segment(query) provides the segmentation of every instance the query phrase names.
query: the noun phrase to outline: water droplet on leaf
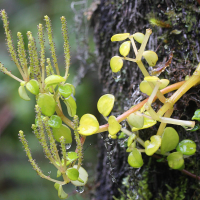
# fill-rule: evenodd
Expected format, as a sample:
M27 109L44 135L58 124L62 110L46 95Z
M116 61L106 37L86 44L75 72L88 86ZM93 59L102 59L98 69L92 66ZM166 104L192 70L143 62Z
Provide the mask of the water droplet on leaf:
M76 186L76 192L81 193L85 192L84 191L84 187L82 186Z
M66 150L67 150L71 147L71 143L67 143L65 146Z
M116 72L112 72L112 77L116 80L114 81L119 81L121 76L121 72L120 71L118 72L114 73Z

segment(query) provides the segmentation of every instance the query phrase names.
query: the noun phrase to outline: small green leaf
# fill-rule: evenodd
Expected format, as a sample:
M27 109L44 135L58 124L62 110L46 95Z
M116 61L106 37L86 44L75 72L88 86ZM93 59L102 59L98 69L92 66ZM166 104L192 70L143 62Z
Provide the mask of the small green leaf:
M112 57L110 61L110 65L112 72L114 72L115 73L120 71L123 65L123 61L121 57L117 56L113 56L115 57Z
M79 174L78 170L74 168L68 168L66 172L66 174L70 180L74 181L78 180Z
M77 107L76 102L72 96L69 96L68 98L64 100L65 105L66 104L69 116L74 117L75 114L76 116L76 111Z
M178 144L179 140L179 136L175 129L171 127L167 127L167 129L166 127L162 135L161 150L161 154L165 154L165 153L170 151L174 149L175 149Z
M200 125L199 124L195 124L194 128L188 131L192 131L192 132L196 131L200 129Z
M125 41L127 42L123 42L120 46L119 51L121 55L125 57L129 54L130 50L130 47L131 41Z
M72 140L71 131L67 126L62 124L60 127L61 128L55 128L51 129L53 130L53 135L56 141L59 142L60 142L60 138L62 135L65 139L65 143L72 143Z
M136 138L136 135L134 133L130 135L128 139L127 146L129 147L133 142Z
M143 56L149 65L150 66L155 66L158 59L158 58L157 54L153 51L147 50L149 51L144 51L143 54Z
M131 113L128 117L127 119L129 124L134 127L137 128L142 128L144 124L144 117L143 116L139 116L134 113Z
M64 192L63 187L62 189L62 185L59 185L58 193L58 197L61 199L66 199L68 196L68 194Z
M194 141L187 139L183 140L178 144L178 145L176 149L179 153L180 152L185 155L193 155L196 151L196 143Z
M98 111L104 116L105 116L105 117L109 115L114 105L115 98L114 95L110 94L106 94L102 96L101 96L98 101L97 106Z
M111 37L111 40L112 42L117 41L122 41L128 38L130 34L131 33L119 33L121 34L116 34Z
M128 157L128 161L129 165L133 167L134 168L140 168L143 164L143 160L141 154L138 150L139 149L134 148L132 152L130 153Z
M31 100L27 94L24 86L20 86L18 89L19 96L24 100L28 101Z
M200 121L200 109L196 110L193 117L192 116L192 120L196 120Z
M180 152L174 152L170 154L167 158L169 167L173 169L180 169L184 164L183 154Z
M49 86L60 83L60 82L64 82L66 80L64 78L58 75L52 75L48 76L45 80L45 85L48 86Z
M126 137L126 134L123 132L122 131L118 137L118 139L122 139Z
M56 103L53 97L54 96L46 93L40 93L38 99L37 103L38 105L41 109L42 114L47 115L45 116L50 116L54 114L56 105Z
M78 156L76 152L68 152L67 155L67 166L77 159L78 159Z
M31 79L26 85L26 89L30 92L35 95L39 94L39 84L37 80L33 79Z
M48 121L48 125L53 128L60 128L61 124L62 126L62 121L60 117L56 115L52 115Z
M68 98L73 92L71 85L72 84L66 84L64 85L60 85L58 88L59 93L65 98Z
M82 167L80 167L78 171L79 173L79 177L81 181L77 180L78 181L71 181L72 184L76 186L83 186L87 183L88 179L88 174L86 170ZM73 168L77 169L78 166L76 165L74 165Z
M134 34L133 33L133 37L137 42L142 43L144 38L144 34L139 32L138 32Z
M153 155L158 149L160 147L161 143L161 137L157 135L154 135L150 138L151 142L149 140L145 141L145 153L149 156Z
M116 120L115 116L110 116L108 120L108 125L109 123L108 130L109 134L111 135L115 135L120 131L121 127L121 126L117 120Z
M80 134L88 136L89 135L95 134L99 128L99 124L95 116L94 116L90 114L86 114L82 116L80 120L80 124L78 128L78 130Z

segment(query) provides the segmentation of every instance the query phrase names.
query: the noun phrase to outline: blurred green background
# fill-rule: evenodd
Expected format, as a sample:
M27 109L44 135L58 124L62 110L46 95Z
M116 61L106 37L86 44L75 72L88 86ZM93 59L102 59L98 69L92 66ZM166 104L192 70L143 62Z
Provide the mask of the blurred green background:
M23 130L29 143L33 156L45 175L49 175L53 178L56 178L56 170L43 155L42 149L33 134L31 128L31 124L34 123L34 106L35 102L33 94L30 96L32 100L28 102L21 99L18 94L19 83L0 72L0 200L53 200L58 199L57 192L53 187L54 183L48 181L40 178L32 168L18 139L18 131ZM80 117L85 113L91 113L97 115L96 103L100 95L101 88L98 83L97 70L90 68L82 73L79 67L81 59L86 59L79 56L79 62L77 58L77 49L81 50L81 44L91 52L95 49L90 29L87 38L81 40L82 34L80 33L79 41L77 41L75 32L80 28L74 20L81 9L85 7L85 2L89 6L91 2L82 1L74 6L77 10L76 16L71 7L71 3L81 1L63 0L0 0L0 9L5 9L8 15L14 43L16 48L17 39L16 35L18 31L22 32L27 47L26 31L31 31L37 42L37 25L40 23L44 24L43 16L47 15L51 18L53 30L54 40L56 47L57 57L61 71L64 73L63 44L61 29L60 17L65 16L68 23L69 42L71 47L71 64L69 82L73 82L75 75L77 80L82 82L76 88L76 96L78 108L78 116ZM90 176L89 181L85 188L85 192L81 195L75 192L75 187L69 184L63 189L70 195L69 200L76 200L90 199L89 194L95 189L95 164L97 160L96 139L96 135L86 139L84 146L84 168L86 168ZM2 21L0 21L0 62L15 75L21 78L14 63L10 59L5 42L5 36ZM86 74L82 81L77 74ZM75 150L75 140L70 150L71 151ZM88 57L89 62L90 66L93 58ZM49 55L47 46L45 54ZM84 19L84 25L88 21ZM90 46L87 47L87 41ZM47 40L45 45L48 46Z

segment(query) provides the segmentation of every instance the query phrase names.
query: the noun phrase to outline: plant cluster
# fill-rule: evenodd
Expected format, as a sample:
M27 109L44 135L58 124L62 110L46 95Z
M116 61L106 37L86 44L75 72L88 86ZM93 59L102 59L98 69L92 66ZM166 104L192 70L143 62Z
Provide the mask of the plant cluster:
M154 153L166 156L169 166L173 169L184 169L184 158L193 155L196 150L196 145L193 141L186 139L179 143L179 136L175 129L171 127L166 127L167 124L175 124L187 127L194 128L195 121L187 121L174 119L170 118L173 112L173 106L189 89L200 82L200 63L197 67L192 76L185 81L168 86L170 80L164 79L160 79L155 76L150 76L143 64L142 57L144 57L150 66L155 66L158 59L157 55L154 51L144 50L152 31L148 28L145 35L141 33L136 33L132 35L128 33L117 34L112 37L110 41L121 41L129 39L121 44L119 51L122 56L115 56L111 58L110 65L113 73L117 73L122 69L124 59L136 63L144 75L144 80L140 84L140 90L148 95L149 98L131 108L120 116L116 117L110 114L114 105L115 97L111 94L106 94L101 97L97 104L98 110L109 123L101 126L95 116L88 114L83 115L79 120L76 114L75 87L71 84L66 82L69 75L70 59L70 54L65 17L61 17L62 30L64 42L65 68L65 75L61 76L58 66L51 26L51 22L48 16L44 16L51 53L51 59L45 57L45 49L43 31L43 24L38 24L38 35L40 43L40 50L39 54L36 47L35 40L30 31L27 32L28 42L28 56L25 48L22 34L18 31L17 53L14 47L7 17L5 9L0 12L3 21L7 43L8 50L21 75L23 80L15 76L0 63L0 67L1 71L20 83L18 91L21 98L25 100L30 100L27 91L35 95L36 100L35 111L36 113L35 122L32 126L33 132L43 148L44 154L57 169L57 177L63 176L63 181L57 180L43 174L43 173L33 158L23 131L19 131L19 137L23 145L29 160L34 169L41 177L53 182L55 182L55 187L58 191L58 196L64 200L69 195L64 192L62 186L71 182L73 184L79 187L86 184L88 177L86 170L82 166L82 149L86 136L106 131L108 130L110 138L115 139L128 135L127 152L129 152L128 163L135 168L139 168L143 165L142 152L151 157ZM147 128L157 124L155 123L160 122L159 128L156 134L151 136L150 140L143 141L139 136L139 130ZM70 148L72 141L72 136L71 129L74 130L74 136L77 144L75 152L66 151ZM157 98L164 104L157 112L152 108L152 104ZM61 101L65 104L69 115L73 120L68 119L62 112ZM135 54L135 59L127 57L130 51L131 45ZM166 99L164 94L172 91L177 90L170 98ZM129 130L122 127L120 124L124 120L129 124ZM142 43L138 51L136 46L135 41ZM169 153L175 149L176 152ZM194 118L199 120L198 117Z

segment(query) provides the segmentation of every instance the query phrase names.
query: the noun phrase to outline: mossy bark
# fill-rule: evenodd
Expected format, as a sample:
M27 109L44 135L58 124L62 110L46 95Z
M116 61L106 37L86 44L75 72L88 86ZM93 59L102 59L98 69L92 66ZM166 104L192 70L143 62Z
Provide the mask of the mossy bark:
M111 43L110 39L113 34L128 32L130 33L141 32L145 33L146 28L151 28L153 32L150 38L146 49L156 51L159 58L156 68L164 66L173 51L173 57L171 63L160 75L160 77L169 79L171 84L177 82L184 80L186 75L191 75L200 60L200 39L199 35L200 19L200 7L197 1L189 0L165 0L167 1L149 0L101 0L97 9L93 14L92 23L95 30L95 36L97 47L99 54L99 63L100 79L103 86L103 94L108 93L114 94L116 98L115 106L112 113L116 116L139 102L146 97L139 90L139 83L144 79L136 64L126 61L121 71L121 75L120 79L114 79L109 65L110 58L118 53L120 42ZM99 185L96 190L96 200L127 199L171 199L200 199L200 193L198 181L188 176L177 170L171 170L166 163L158 162L156 158L143 155L144 165L141 169L135 169L129 166L127 162L127 157L126 148L122 141L116 140L111 140L107 138L107 133L99 135L99 161L97 169L97 181ZM200 87L198 86L188 91L174 106L175 110L172 116L174 118L191 120L195 110L200 107ZM185 139L191 139L195 141L197 145L197 153L190 158L185 160L185 169L200 177L200 131L190 132L179 126L173 126L179 134L180 140ZM141 137L146 140L156 133L158 125L140 132ZM154 105L155 111L162 105L157 101ZM130 52L129 57L133 57L133 52ZM146 63L147 70L151 70ZM149 22L154 21L154 26ZM167 94L168 97L172 94Z

